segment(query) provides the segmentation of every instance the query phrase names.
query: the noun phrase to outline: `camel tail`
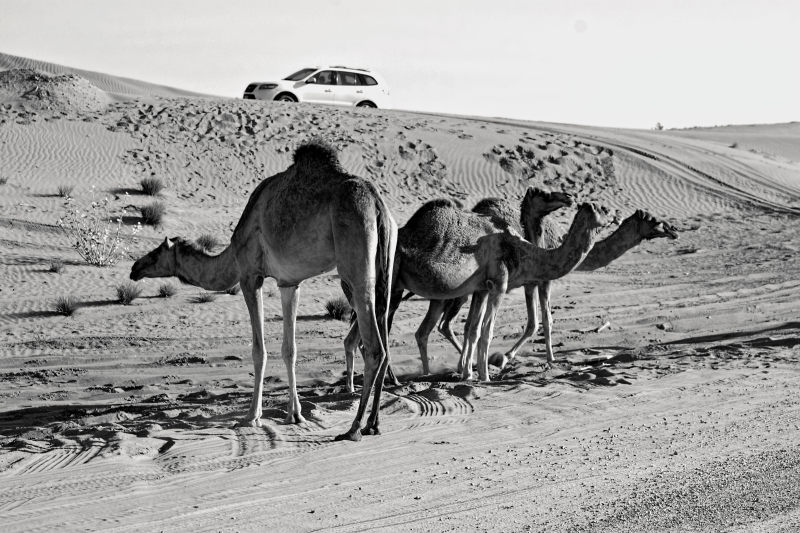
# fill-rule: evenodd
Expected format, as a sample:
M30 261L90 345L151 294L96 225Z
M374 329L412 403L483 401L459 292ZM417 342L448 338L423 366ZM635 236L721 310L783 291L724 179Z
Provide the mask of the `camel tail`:
M377 318L380 324L381 338L385 353L388 358L389 348L388 337L390 308L395 256L397 237L397 228L396 224L383 200L379 198L377 219L378 229L378 247L376 257L376 309L379 314Z

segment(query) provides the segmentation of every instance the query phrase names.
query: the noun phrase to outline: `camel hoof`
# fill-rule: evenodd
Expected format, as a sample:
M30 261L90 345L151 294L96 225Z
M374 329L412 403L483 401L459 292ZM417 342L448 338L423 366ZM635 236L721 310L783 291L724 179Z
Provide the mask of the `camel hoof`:
M286 417L284 421L287 424L302 424L306 422L306 420L300 413L294 413L296 414L291 414Z
M488 363L496 367L502 369L507 365L510 360L506 355L499 352L496 352L489 356Z
M338 435L334 439L334 441L341 441L348 440L356 442L361 440L362 435L360 431L356 430L355 431L351 430L351 431Z
M366 426L361 430L361 434L364 435L379 435L381 434L380 429L376 426Z
M235 424L234 428L250 428L261 427L261 422L260 418L247 418L240 420Z

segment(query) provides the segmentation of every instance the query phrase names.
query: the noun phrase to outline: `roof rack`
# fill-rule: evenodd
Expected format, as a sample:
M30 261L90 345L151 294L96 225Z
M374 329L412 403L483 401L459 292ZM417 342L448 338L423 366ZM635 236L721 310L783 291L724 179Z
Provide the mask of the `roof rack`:
M368 69L364 68L349 67L344 65L332 65L328 68L345 68L351 70L355 70L365 72L370 72Z

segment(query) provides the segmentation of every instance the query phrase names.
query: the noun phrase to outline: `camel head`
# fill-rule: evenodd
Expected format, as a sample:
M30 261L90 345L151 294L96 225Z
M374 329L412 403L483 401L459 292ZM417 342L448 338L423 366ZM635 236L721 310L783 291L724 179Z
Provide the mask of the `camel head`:
M562 208L571 206L574 202L572 195L564 192L553 192L545 191L536 187L529 187L526 192L521 205L522 212L533 210L532 212L542 216Z
M175 275L176 267L176 254L175 252L176 242L181 239L176 238L170 239L165 237L165 240L157 247L136 261L131 268L130 279L137 281L146 278L169 277Z
M642 237L647 240L658 238L678 239L678 233L675 227L654 217L650 214L642 210L638 210L629 218L635 221L637 230Z
M585 202L580 205L574 219L574 224L579 222L591 229L596 229L604 227L612 223L615 218L614 214L610 210L604 206L590 202Z

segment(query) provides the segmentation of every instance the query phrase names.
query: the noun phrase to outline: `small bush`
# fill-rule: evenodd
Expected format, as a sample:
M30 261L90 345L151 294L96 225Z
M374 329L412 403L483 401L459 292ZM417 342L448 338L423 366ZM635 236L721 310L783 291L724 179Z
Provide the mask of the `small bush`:
M166 209L163 203L157 201L141 207L139 207L143 223L152 226L160 226L162 223L166 210Z
M207 303L212 302L216 300L216 295L212 293L202 293L190 299L191 303Z
M130 305L133 301L141 295L142 288L137 283L130 281L117 285L116 290L118 302L124 305Z
M8 181L8 178L4 176L2 177L0 177L0 185L6 185Z
M49 271L53 273L57 273L61 274L64 268L64 262L60 259L52 259L49 264Z
M64 198L70 198L75 186L62 184L58 186L57 191L57 195Z
M97 266L110 266L115 264L128 253L127 243L123 240L122 231L122 219L118 216L111 216L108 198L101 201L94 201L87 207L79 207L69 208L62 218L58 220L58 224L71 240L72 246L87 263ZM135 236L140 229L140 224L130 230L130 236Z
M163 283L158 289L158 294L160 297L167 298L174 296L177 292L177 290L172 284L168 283Z
M213 236L209 234L205 234L197 238L196 241L197 245L207 252L211 252L218 244L218 240Z
M738 142L734 142L728 146L731 148L734 149L738 148Z
M53 311L64 316L72 316L78 309L78 302L72 295L58 297L53 303Z
M338 320L348 320L352 309L346 298L341 296L327 301L325 305L325 309L328 317Z
M140 181L140 185L144 194L152 196L156 196L164 189L164 185L161 179L157 178L145 178Z
M226 290L225 292L230 295L237 295L241 292L240 286L241 285L237 284L232 287Z

